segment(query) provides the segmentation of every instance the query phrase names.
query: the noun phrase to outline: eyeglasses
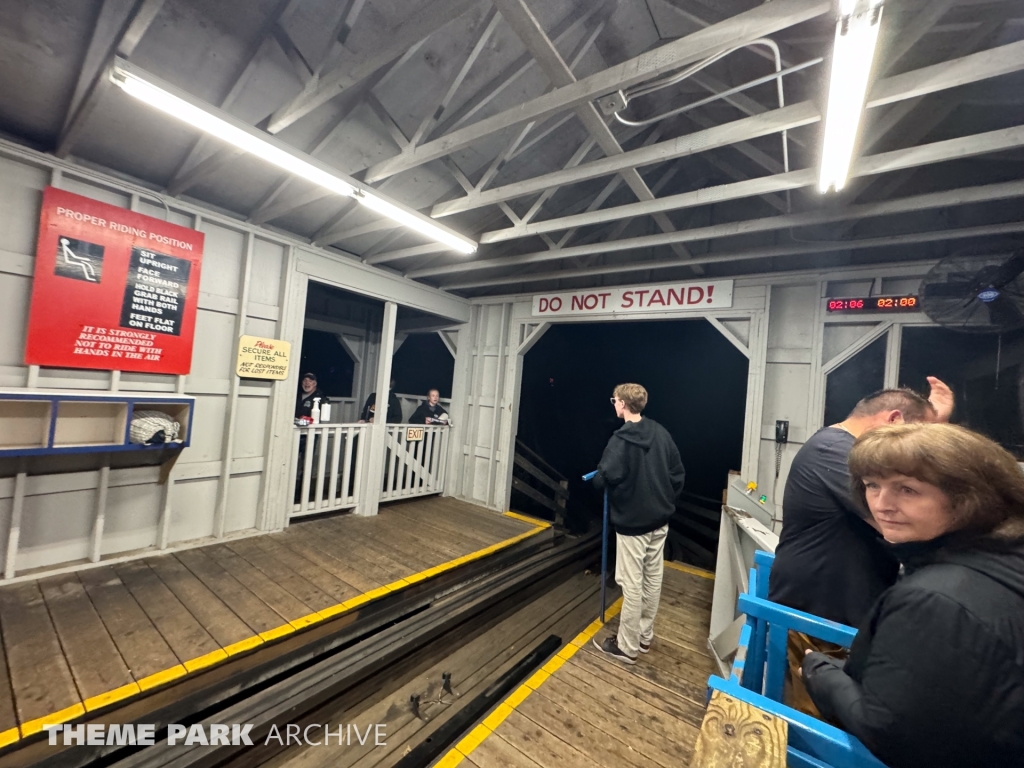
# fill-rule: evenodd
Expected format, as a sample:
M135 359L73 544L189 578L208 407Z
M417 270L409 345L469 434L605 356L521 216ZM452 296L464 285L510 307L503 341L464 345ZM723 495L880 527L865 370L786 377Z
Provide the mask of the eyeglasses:
M610 403L613 405L615 405L617 401L618 403L618 398L614 397L612 397L610 399Z

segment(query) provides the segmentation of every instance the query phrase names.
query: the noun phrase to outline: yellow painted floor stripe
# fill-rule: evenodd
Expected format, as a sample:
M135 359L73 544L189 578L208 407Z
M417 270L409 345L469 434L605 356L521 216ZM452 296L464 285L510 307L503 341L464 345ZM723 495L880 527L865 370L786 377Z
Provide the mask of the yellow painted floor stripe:
M83 703L85 710L89 712L96 710L108 705L135 695L141 692L141 689L136 681L101 694L85 699Z
M463 755L467 755L471 752L491 734L491 730L482 724L478 724L466 737L456 744L455 749Z
M460 764L466 757L454 749L446 754L442 759L435 763L434 768L454 768Z
M259 637L268 642L290 634L295 631L295 627L290 624L285 624L278 627L259 633Z
M220 662L228 658L228 654L222 648L211 652L182 663L188 672L193 672Z
M186 668L180 664L175 666L153 674L143 678L137 681L139 686L142 691L146 691L187 674Z
M714 573L703 569L688 565L666 560L665 566L678 571L698 576L705 579L714 580L715 576Z
M521 685L465 737L452 748L435 764L435 768L443 766L457 766L475 750L532 692L538 688L592 637L603 625L599 620L595 620L567 644L539 670ZM617 615L621 609L622 598L606 609L606 618Z
M199 670L219 663L233 656L351 610L359 606L459 566L479 559L509 547L550 527L549 522L509 512L507 516L532 524L536 528L458 558L405 577L357 596L347 601L298 618L280 626L146 677L135 682L92 697L58 712L24 723L19 727L0 732L0 747L13 743L21 738L41 731L44 725L62 723L121 700L128 698ZM454 749L437 765L455 766L465 757ZM547 677L539 678L540 671L531 678L538 685ZM530 688L524 688L523 699L529 692ZM502 711L503 704L492 715ZM505 701L513 700L514 694Z
M259 646L264 643L263 639L255 635L251 637L225 646L224 651L230 656L238 654Z
M507 511L502 515L511 518L544 528L548 528L552 527L550 522L537 518L511 511Z
M20 731L23 738L40 732L43 730L44 725L54 725L66 722L72 720L85 714L85 708L81 703L77 703L55 713L23 723L20 727Z

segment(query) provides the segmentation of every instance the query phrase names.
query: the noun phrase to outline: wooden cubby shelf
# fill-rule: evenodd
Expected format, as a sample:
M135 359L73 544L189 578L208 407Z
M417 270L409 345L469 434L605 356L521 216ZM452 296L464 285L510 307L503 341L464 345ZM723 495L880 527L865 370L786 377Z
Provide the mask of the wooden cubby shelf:
M176 395L157 395L149 396L125 393L93 393L16 390L0 390L0 456L39 456L64 454L133 451L148 451L185 448L190 444L194 398ZM135 411L161 411L180 424L178 439L167 443L150 445L130 443L130 425Z

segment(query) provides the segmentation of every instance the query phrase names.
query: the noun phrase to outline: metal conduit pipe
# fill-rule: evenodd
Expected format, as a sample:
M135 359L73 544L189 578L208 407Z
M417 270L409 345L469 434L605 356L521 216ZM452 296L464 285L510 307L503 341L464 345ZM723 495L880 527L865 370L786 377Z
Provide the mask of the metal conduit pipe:
M601 100L602 107L606 113L610 111L618 122L633 127L642 127L713 102L772 80L777 82L779 108L785 107L783 80L784 76L821 63L823 56L783 69L779 47L771 38L760 38L753 41L727 49L705 59L677 74L649 83L633 87ZM775 61L775 72L678 108L644 120L634 121L623 118L621 114L633 99L653 93L684 81L690 77L730 54L742 49L759 45L767 47L773 52ZM784 171L789 172L788 132L784 129L781 133ZM787 191L787 209L791 206Z

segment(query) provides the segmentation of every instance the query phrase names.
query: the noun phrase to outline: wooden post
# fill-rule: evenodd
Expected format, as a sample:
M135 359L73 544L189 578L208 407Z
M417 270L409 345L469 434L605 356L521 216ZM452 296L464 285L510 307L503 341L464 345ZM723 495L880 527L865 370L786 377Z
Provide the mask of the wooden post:
M385 451L387 439L387 414L393 351L398 307L395 302L386 302L385 306L377 365L375 413L373 424L368 428L368 453L365 457L367 466L362 498L357 509L357 514L368 516L377 515L379 506L385 467Z
M714 691L705 715L695 749L690 768L785 768L788 742L788 725L785 721L718 691Z

